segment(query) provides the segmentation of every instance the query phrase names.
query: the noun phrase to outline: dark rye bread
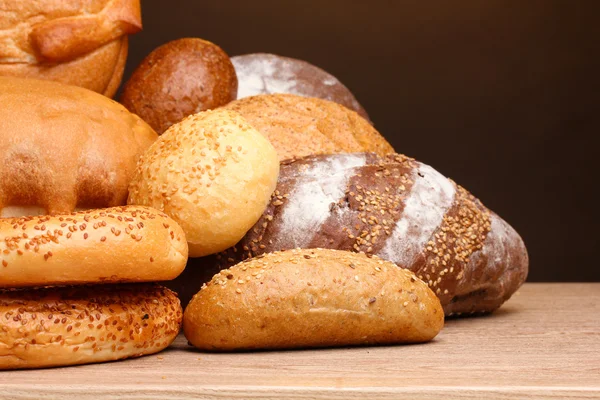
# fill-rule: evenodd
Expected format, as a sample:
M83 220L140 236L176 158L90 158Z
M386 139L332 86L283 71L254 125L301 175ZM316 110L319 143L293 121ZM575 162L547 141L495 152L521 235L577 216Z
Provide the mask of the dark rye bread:
M268 252L297 248L325 248L356 251L376 255L409 269L426 282L439 297L447 315L493 311L509 298L526 279L528 268L528 256L523 242L515 230L463 188L443 176L429 166L402 155L379 156L367 153L312 156L282 163L277 189L267 209L261 218L240 242L217 257L219 268L228 267L242 260Z

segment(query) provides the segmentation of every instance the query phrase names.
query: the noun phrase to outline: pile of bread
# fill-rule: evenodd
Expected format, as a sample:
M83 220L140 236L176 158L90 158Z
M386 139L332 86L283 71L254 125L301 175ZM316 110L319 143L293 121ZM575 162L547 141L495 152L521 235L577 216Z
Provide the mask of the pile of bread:
M267 54L253 54L229 58L221 48L202 39L186 38L165 44L148 55L125 84L119 104L109 98L119 87L127 53L127 35L141 30L140 1L124 0L22 2L0 1L0 135L0 369L44 367L106 361L154 353L169 346L182 328L189 342L200 349L220 351L425 342L435 337L443 327L444 316L492 312L511 296L525 280L528 268L527 250L518 234L470 193L429 166L398 153L375 128L351 92L332 75L304 61Z

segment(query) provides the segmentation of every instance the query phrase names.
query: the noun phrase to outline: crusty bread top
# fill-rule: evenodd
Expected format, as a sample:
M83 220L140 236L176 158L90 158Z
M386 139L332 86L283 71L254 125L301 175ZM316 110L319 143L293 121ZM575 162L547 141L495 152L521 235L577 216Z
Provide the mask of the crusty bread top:
M0 192L0 213L4 206L34 205L44 208L47 213L71 212L78 206L88 208L100 208L125 204L128 185L133 175L138 157L159 137L146 123L119 104L99 94L82 88L41 80L0 77Z
M141 28L140 0L48 0L40 1L0 0L0 63L24 63L33 64L41 62L50 62L54 63L72 59L92 51L124 35L138 32Z
M382 155L393 153L394 149L373 127L370 123L355 112L339 104L326 100L289 94L265 94L245 98L234 101L224 107L238 112L253 126L270 140L276 149L281 160L302 157L315 154L349 153L356 152L372 152Z

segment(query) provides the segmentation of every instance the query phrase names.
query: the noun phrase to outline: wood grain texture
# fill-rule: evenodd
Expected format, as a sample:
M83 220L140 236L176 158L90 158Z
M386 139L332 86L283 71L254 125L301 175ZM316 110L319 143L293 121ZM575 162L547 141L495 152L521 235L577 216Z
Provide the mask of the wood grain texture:
M124 399L155 398L202 399L249 398L284 399L386 399L399 398L422 399L477 399L482 398L515 399L551 399L600 399L600 284L527 284L494 315L476 318L448 320L443 332L432 342L421 345L226 354L203 353L189 348L181 335L170 349L156 356L105 364L32 371L0 372L0 397L7 399L65 398L90 399L109 397Z

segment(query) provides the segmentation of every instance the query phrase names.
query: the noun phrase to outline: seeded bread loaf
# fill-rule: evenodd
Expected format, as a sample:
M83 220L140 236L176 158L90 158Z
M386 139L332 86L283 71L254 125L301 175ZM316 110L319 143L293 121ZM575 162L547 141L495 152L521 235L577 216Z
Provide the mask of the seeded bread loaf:
M443 327L444 317L439 300L425 283L415 277L413 273L381 259L351 252L317 249L293 250L263 255L220 272L192 299L184 313L184 332L189 342L200 349L224 351L258 349L269 349L425 342L434 338Z
M528 256L523 242L516 231L463 188L443 176L431 167L401 155L382 157L373 154L357 153L324 156L320 155L282 163L278 184L269 206L261 218L238 244L219 256L221 267L226 267L248 258L269 252L297 248L325 248L347 250L380 256L414 272L439 296L447 314L489 312L497 308L510 297L525 280L528 269Z
M181 273L186 265L188 249L184 233L177 223L163 213L148 207L136 206L127 206L51 216L12 218L0 218L0 288L118 282L144 282L174 279Z
M332 101L289 94L264 94L236 100L228 104L225 108L238 112L255 128L271 141L281 160L296 158L316 154L326 154L360 152L372 152L383 155L395 152L392 147L369 122L353 111Z
M182 309L176 294L165 288L155 285L140 284L136 285L108 285L0 291L0 313L2 320L0 335L0 370L50 367L103 362L156 353L167 347L177 336L182 322Z

